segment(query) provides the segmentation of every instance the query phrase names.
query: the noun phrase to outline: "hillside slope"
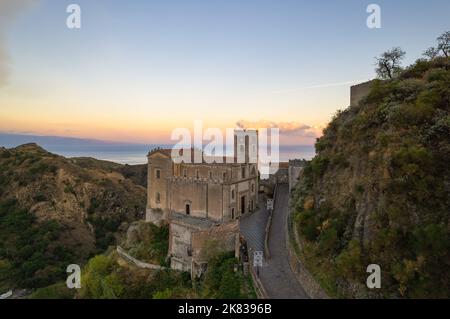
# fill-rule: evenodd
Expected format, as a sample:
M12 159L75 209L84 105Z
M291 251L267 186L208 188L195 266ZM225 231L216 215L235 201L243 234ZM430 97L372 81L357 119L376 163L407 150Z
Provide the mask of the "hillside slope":
M337 114L325 130L323 136L316 143L317 156L307 165L292 198L295 226L301 238L302 258L320 283L332 296L345 297L450 297L450 58L438 58L431 61L419 60L403 72L397 79L386 81L375 80L369 95L357 106L353 106ZM370 264L379 264L382 271L382 289L369 290L366 286L366 267Z
M124 177L119 171L125 166L113 163L107 164L91 159L82 165L75 159L69 159L49 153L35 144L27 144L11 149L0 148L0 237L2 241L0 245L0 282L8 282L5 286L38 287L47 285L60 278L69 263L81 264L94 254L102 251L114 242L120 231L125 230L129 222L142 218L145 207L146 197L145 188Z

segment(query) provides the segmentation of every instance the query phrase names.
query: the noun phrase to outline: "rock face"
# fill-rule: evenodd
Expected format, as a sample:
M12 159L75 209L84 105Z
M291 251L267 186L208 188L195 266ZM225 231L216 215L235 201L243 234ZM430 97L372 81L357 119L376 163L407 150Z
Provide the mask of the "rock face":
M449 58L439 58L432 61L418 61L396 79L389 81L372 80L364 98L358 90L358 103L336 114L316 144L317 155L305 168L293 194L294 219L305 248L303 259L324 285L331 296L361 297L450 297L450 167L447 162L450 157L450 63ZM366 269L369 264L379 264L382 270L382 288L373 290L366 288Z
M33 213L37 218L37 223L50 220L58 222L65 230L61 239L65 246L75 251L81 256L86 257L97 250L105 248L114 241L117 231L127 223L142 217L145 206L145 188L124 177L121 172L123 165L90 159L69 159L49 153L35 144L27 144L11 149L0 148L0 200L16 199L19 205Z

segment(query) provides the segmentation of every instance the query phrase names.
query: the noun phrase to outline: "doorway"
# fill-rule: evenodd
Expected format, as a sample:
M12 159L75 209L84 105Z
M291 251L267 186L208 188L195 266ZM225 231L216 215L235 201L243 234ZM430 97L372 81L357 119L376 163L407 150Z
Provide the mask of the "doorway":
M246 196L242 196L241 199L241 214L245 214L246 212Z

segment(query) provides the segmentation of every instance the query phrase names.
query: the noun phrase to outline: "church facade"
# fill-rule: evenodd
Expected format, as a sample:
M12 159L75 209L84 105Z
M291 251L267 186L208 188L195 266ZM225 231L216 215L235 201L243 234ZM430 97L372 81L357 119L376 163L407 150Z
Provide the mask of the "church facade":
M250 161L249 154L257 149L257 131L235 131L234 147L235 155L232 159L223 157L221 161L208 161L202 160L199 164L192 161L173 161L172 149L155 149L148 154L148 184L146 221L158 224L165 222L169 224L169 254L172 268L186 271L197 272L206 264L204 248L208 241L217 241L218 249L227 250L238 250L239 232L239 217L256 210L258 202L258 171L257 162ZM238 150L245 152L244 161L237 161ZM191 160L195 156L192 149Z

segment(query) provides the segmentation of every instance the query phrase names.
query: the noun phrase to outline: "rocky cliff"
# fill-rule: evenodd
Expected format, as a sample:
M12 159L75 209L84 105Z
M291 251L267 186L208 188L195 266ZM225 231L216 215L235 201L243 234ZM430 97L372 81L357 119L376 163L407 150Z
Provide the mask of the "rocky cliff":
M450 291L450 131L450 58L437 58L430 61L420 60L405 70L398 78L387 81L375 80L368 95L357 104L337 113L316 144L317 155L306 167L292 198L295 225L302 239L302 258L321 284L334 297L450 297ZM371 290L366 287L366 267L370 264L379 264L382 271L382 288Z

